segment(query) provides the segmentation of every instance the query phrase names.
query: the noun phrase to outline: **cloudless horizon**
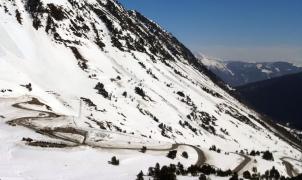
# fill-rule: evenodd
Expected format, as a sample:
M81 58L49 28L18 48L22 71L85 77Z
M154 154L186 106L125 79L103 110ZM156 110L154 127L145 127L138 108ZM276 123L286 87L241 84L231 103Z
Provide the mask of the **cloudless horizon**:
M135 9L156 22L175 36L194 52L200 52L208 56L219 58L226 60L259 61L290 61L302 63L302 0L252 0L248 1L236 0L148 0L118 0L128 9Z

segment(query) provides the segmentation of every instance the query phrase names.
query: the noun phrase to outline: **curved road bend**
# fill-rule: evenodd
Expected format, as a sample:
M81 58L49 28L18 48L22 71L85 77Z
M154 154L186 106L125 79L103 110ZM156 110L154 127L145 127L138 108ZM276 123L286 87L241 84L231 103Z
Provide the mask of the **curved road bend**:
M197 166L201 166L205 163L206 159L206 157L203 151L197 147L192 145L184 144L171 144L173 145L169 148L161 149L151 148L147 148L147 151L168 151L175 150L180 146L188 146L192 148L196 151L198 156L197 160L195 164ZM124 150L141 150L141 148L136 148L127 147L129 148L115 147L98 146L94 146L92 147L106 149Z
M286 168L286 171L289 177L293 177L298 175L299 173L295 170L293 165L289 162L284 159L289 159L300 162L302 163L302 161L297 160L290 157L283 157L279 159L282 161Z
M19 109L25 110L32 111L45 114L45 116L27 117L23 117L14 119L7 122L8 124L13 125L19 125L30 129L48 136L52 138L55 138L74 143L78 144L76 145L78 146L86 144L85 141L87 137L87 133L83 133L81 132L83 131L74 129L76 134L83 135L84 139L82 143L80 143L76 140L69 138L55 135L54 133L49 131L45 132L37 127L33 126L28 123L25 123L31 120L45 119L48 118L56 118L61 117L61 116L54 113L40 110L35 110L24 107L19 104L29 103L30 101L26 102L23 102L14 104L12 106ZM195 164L197 166L201 166L205 163L206 159L206 157L203 151L197 147L192 145L184 144L171 144L173 145L169 148L158 149L152 148L146 150L155 151L168 151L177 149L180 146L188 146L192 148L197 152L198 158ZM141 148L130 148L132 147L127 148L115 147L97 146L87 145L90 146L96 148L110 149L123 150L141 150ZM76 146L71 146L74 147Z
M233 153L239 155L245 159L236 167L232 170L232 172L237 173L239 173L251 160L251 158L245 155L241 154Z
M45 116L41 117L42 116L32 117L23 117L8 121L8 124L14 125L14 124L22 126L38 132L48 136L52 138L55 138L74 143L76 143L76 146L85 145L86 145L85 141L87 137L87 133L83 133L83 131L81 130L74 129L73 133L77 134L82 135L84 139L83 142L79 142L76 140L69 138L56 135L52 132L45 132L40 129L37 127L33 126L26 122L30 120L35 120L49 118L56 118L61 117L61 116L54 113L40 110L35 110L23 107L19 104L27 103L29 102L21 102L23 103L18 103L11 105L14 107L20 109L37 112L45 114ZM147 150L152 151L168 151L177 149L180 146L188 146L192 148L197 152L198 158L195 164L195 165L200 166L202 166L206 161L206 157L203 151L199 148L195 146L187 144L171 144L173 145L169 148L156 149L154 148L147 149ZM245 155L240 154L238 154L244 158L244 159L238 166L234 168L233 172L239 173L251 160L251 158ZM141 150L141 148L134 148L109 147L97 145L97 146L93 145L87 145L90 146L96 148L108 149L123 150ZM291 164L283 159L288 157L283 157L285 158L281 159L284 163L286 167L288 175L293 178L293 173L297 174Z
M297 160L290 157L284 157L280 159L282 161L286 168L286 171L289 177L293 177L298 175L299 173L295 170L293 165L289 162L284 159L289 159L294 160L300 162L302 162L302 161ZM239 155L245 158L244 159L244 160L232 171L237 173L240 172L251 160L251 158L245 155L239 154L237 155Z
M78 143L78 141L76 141L70 138L66 138L58 136L52 133L47 133L43 131L43 130L39 128L29 124L28 121L41 119L52 118L56 118L61 117L61 116L54 113L40 110L35 110L23 107L19 104L28 103L26 102L20 102L22 103L17 103L12 105L13 107L24 110L37 112L39 113L43 113L44 116L40 117L42 116L23 117L14 119L7 122L7 124L12 125L17 125L22 126L37 132L48 136L52 138L55 138L74 143Z

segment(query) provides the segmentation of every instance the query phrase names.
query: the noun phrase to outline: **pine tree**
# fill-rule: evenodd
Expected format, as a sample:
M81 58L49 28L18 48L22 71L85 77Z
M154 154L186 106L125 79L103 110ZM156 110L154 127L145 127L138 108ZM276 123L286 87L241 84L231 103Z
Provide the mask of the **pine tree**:
M243 177L246 179L251 179L251 175L249 171L245 171L244 173L243 171Z
M137 179L135 180L144 180L143 176L144 176L143 172L141 170L140 172L137 176Z
M175 159L176 157L177 151L175 150L171 150L173 151L169 151L169 154L168 152L167 157L171 159Z
M167 166L163 166L161 169L158 177L155 177L155 179L162 180L176 180L176 176Z
M183 153L182 151L182 156L187 159L188 159L188 154L185 150Z
M266 150L263 154L262 158L266 160L269 160L274 161L273 154L271 152L267 151Z
M119 161L114 155L111 159L111 161L109 161L109 164L115 165L119 165Z
M145 153L147 149L147 147L145 146L143 146L140 151L140 152Z
M156 163L154 170L154 176L157 177L159 176L160 171L160 167L159 163Z
M199 179L200 180L206 180L206 176L204 174L200 174Z
M229 179L232 180L238 180L238 174L237 173L233 173L235 174Z

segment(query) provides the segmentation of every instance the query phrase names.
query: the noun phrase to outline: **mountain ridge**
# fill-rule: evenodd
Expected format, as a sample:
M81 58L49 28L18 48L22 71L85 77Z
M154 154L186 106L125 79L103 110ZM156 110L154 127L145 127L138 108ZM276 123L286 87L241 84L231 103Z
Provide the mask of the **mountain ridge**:
M265 114L284 125L290 122L291 127L295 128L302 129L301 123L299 123L301 115L299 108L298 108L301 101L300 93L302 89L302 73L297 73L262 81L253 83L238 87L237 89L244 99L260 112Z
M302 72L302 67L289 62L282 61L270 62L255 62L233 61L225 61L217 59L212 58L208 58L204 56L199 56L199 58L204 65L210 70L225 82L234 87L241 86L247 84L264 80L282 76L295 73Z

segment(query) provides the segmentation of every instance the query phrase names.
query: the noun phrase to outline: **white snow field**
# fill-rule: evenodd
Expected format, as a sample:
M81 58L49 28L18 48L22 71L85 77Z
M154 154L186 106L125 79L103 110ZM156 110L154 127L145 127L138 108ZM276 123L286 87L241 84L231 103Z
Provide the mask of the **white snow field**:
M275 134L276 130L268 124L255 112L242 104L221 88L204 72L193 65L185 54L184 48L156 24L150 22L146 23L137 13L127 11L113 0L103 0L75 1L76 5L67 0L41 0L43 8L50 9L49 2L60 8L65 14L63 19L45 12L33 14L25 8L27 1L20 0L0 1L0 175L0 180L83 179L117 179L135 179L140 170L147 174L148 168L158 162L162 165L181 162L187 167L197 162L198 154L192 147L183 145L177 146L178 156L173 160L166 157L168 151L150 151L142 153L137 150L122 150L122 148L140 148L144 145L151 149L169 149L174 144L188 144L200 148L205 154L207 163L223 170L234 169L243 159L240 155L227 153L242 150L274 151L275 162L262 160L257 157L257 163L250 162L245 168L249 169L254 166L264 171L275 167L287 177L285 167L279 158L286 157L301 160L301 152L282 137ZM170 59L165 59L160 52L156 53L152 50L152 43L142 43L145 51L126 49L128 38L121 38L117 41L124 47L122 51L113 39L114 35L112 31L119 31L121 37L131 37L134 43L147 34L162 45L160 50ZM45 148L27 145L21 138L25 137L38 141L67 144L71 147L61 148ZM103 4L110 3L120 15L137 25L124 30L121 22L110 8ZM75 129L80 132L86 132L85 136L68 132L55 132L54 137L35 131L61 129ZM116 30L112 30L98 14L101 10ZM107 163L115 155L120 161L120 165L116 167ZM219 153L207 150L214 144L223 151ZM12 126L7 123L22 117L32 117L20 120ZM41 22L37 29L33 25L33 21L36 17ZM180 155L184 151L188 152L190 158L186 159ZM102 50L96 43L101 40L105 45ZM33 98L37 99L40 103L26 103ZM64 141L61 137L80 142L75 144L69 141ZM302 169L301 164L293 166L301 173ZM18 11L21 15L21 23L16 19ZM60 117L42 117L51 113ZM197 177L179 177L179 179L197 179ZM18 103L24 109L12 107ZM210 176L214 179L229 179L216 177ZM139 36L135 31L141 31Z

